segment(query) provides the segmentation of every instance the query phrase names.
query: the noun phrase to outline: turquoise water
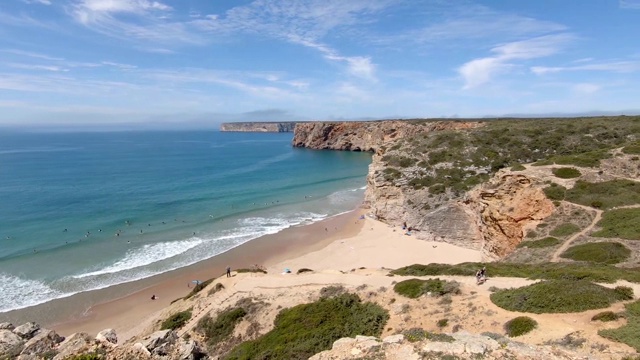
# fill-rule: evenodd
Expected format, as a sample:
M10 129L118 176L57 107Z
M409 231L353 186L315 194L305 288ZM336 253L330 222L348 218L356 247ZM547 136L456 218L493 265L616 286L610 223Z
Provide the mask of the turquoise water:
M213 256L259 236L275 233L287 227L314 222L352 209L362 200L370 154L291 148L291 134L195 132L115 132L111 133L0 133L0 295L0 312L21 308L80 292L135 280L182 267Z

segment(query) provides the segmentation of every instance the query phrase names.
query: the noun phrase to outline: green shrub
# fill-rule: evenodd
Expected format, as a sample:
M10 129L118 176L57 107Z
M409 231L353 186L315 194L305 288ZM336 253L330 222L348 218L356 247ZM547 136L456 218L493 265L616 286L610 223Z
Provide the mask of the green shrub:
M212 283L214 279L213 278L207 280L203 282L198 283L192 288L191 292L184 297L185 300L190 298L192 297L208 286L208 285Z
M420 328L412 328L402 332L402 333L406 339L410 342L416 342L424 340L426 338L427 332L424 330Z
M460 294L460 283L453 281L446 281L438 279L428 279L424 280L418 279L409 279L400 282L394 285L394 291L403 296L410 298L418 298L424 294L429 293L440 296L448 294Z
M441 319L437 321L437 326L441 328L446 327L448 324L448 319Z
M637 204L640 203L640 182L623 179L624 180L615 180L603 182L593 183L579 180L575 183L574 187L566 191L566 195L565 200L587 206L591 206L594 201L600 202L602 209L609 209L620 206Z
M538 324L535 320L529 317L524 316L520 316L508 321L504 326L506 334L510 337L515 337L523 335L530 332L536 328Z
M65 360L101 360L105 357L101 355L96 353L87 353L85 354L81 354L65 358Z
M633 288L625 286L618 286L614 288L614 291L620 296L622 300L632 300L634 297L634 292Z
M571 235L579 231L580 231L580 227L572 223L564 223L557 226L557 227L550 231L550 235L556 237L562 237L566 236Z
M219 283L215 283L217 284L213 288L208 291L208 296L210 296L220 291L225 288L223 284Z
M554 183L549 186L544 188L543 191L547 197L551 200L555 200L559 201L565 199L566 190L567 189L562 186L561 186Z
M181 327L185 324L191 319L192 313L192 309L187 309L189 310L182 311L174 314L162 322L161 326L161 330L172 329L170 330L175 330Z
M551 170L553 171L552 172L556 177L564 179L576 178L582 175L579 170L578 170L574 168L555 168Z
M418 298L424 294L424 281L419 279L408 279L395 284L394 287L394 291L399 294L406 297L411 298Z
M334 341L344 337L353 337L357 335L374 336L380 336L389 317L386 310L373 303L362 303L359 297L354 294L343 294L332 298L325 298L313 303L300 305L281 311L276 317L273 330L255 340L242 343L231 351L225 359L289 359L293 360L306 359L319 352L330 349Z
M576 281L570 280L550 280L537 283L524 287L497 292L490 295L491 301L498 306L507 310L513 311L535 313L569 313L609 307L613 302L627 300L626 296L611 289L583 280Z
M526 167L518 163L516 164L515 164L511 167L511 171L521 171L526 170Z
M341 285L337 286L329 286L325 287L320 290L320 297L323 298L328 298L333 297L344 294L347 290Z
M616 264L627 260L631 254L631 250L619 243L615 242L599 242L595 243L589 243L573 246L569 248L559 256L563 258L571 259L577 261L584 261L608 264Z
M622 150L623 153L628 154L640 154L640 144L630 144L632 145L625 146Z
M439 264L435 263L426 265L416 264L404 267L391 271L390 275L411 276L436 276L440 275L467 276L473 277L478 269L486 266L489 276L515 277L535 279L583 280L605 283L612 283L618 280L624 280L640 284L640 268L620 268L610 265L594 263L582 263L558 262L534 264L512 263L505 262L479 263L468 262L457 264Z
M625 305L625 317L627 318L627 322L624 326L614 329L606 329L598 331L599 335L610 340L620 342L628 345L632 347L637 351L640 352L640 333L640 300Z
M529 241L524 241L519 244L518 247L537 248L543 248L555 246L561 243L560 240L554 237L547 237L539 240Z
M264 269L260 267L254 267L250 268L245 268L237 269L236 272L239 273L260 273L267 274L267 271Z
M599 321L606 322L615 321L621 317L617 314L611 311L605 311L599 313L595 315L590 319L593 321Z
M300 274L308 272L313 272L313 270L311 269L306 268L302 268L297 270L296 274Z
M427 332L426 335L426 339L427 339L434 342L454 342L455 338L449 335L442 333L433 333Z
M222 312L213 320L211 316L207 315L200 319L197 324L196 331L202 334L208 346L213 347L228 337L232 334L238 322L240 322L247 313L245 309L241 307L227 310Z
M607 211L604 213L602 219L596 224L601 227L601 230L593 233L592 236L610 238L620 238L630 240L640 240L640 208L631 208L627 209L619 209Z

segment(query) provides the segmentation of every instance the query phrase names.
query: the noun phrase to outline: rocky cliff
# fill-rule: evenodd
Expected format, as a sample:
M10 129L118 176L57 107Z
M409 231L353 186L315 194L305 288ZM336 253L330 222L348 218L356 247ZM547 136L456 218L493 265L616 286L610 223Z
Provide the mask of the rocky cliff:
M297 125L292 143L295 147L375 152L369 169L364 203L373 217L392 225L406 224L411 230L408 234L422 239L447 242L474 249L482 250L487 259L498 259L509 255L524 238L526 229L530 229L555 212L554 205L542 191L549 183L559 181L548 168L544 173L520 165L538 161L542 164L572 164L589 167L599 166L598 175L607 170L608 158L620 158L615 147L635 142L639 118L615 118L619 128L610 130L602 124L612 121L608 118L469 121L399 121L305 123Z
M357 122L316 122L300 123L296 125L292 143L294 147L304 147L308 148L375 152L386 144L409 135L414 134L453 129L466 129L481 126L481 122L427 121L409 121L389 120L387 121Z
M223 123L220 127L220 131L225 132L293 132L295 127L297 123L295 122L234 122L232 123Z

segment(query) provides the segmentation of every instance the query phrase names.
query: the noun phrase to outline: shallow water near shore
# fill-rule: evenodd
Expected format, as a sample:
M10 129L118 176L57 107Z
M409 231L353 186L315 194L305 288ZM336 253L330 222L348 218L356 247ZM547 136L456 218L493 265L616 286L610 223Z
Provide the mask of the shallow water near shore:
M362 153L319 151L291 148L291 134L195 132L116 132L104 133L35 134L23 133L0 134L0 289L0 312L27 307L73 294L140 279L198 262L265 234L272 234L291 226L311 223L353 209L362 199L370 155Z

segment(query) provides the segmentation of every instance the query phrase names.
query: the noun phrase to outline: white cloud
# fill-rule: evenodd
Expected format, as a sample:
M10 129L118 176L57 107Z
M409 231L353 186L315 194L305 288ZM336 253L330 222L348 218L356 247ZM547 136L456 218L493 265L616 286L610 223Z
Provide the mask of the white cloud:
M535 75L543 75L551 73L567 72L572 71L602 71L622 73L627 73L640 71L640 62L636 61L616 61L612 62L597 63L574 66L560 67L553 67L535 66L530 69Z
M508 43L492 48L491 52L496 54L494 56L476 59L468 62L459 67L458 71L465 81L465 89L476 87L485 83L491 80L492 76L509 70L509 68L514 66L513 60L525 60L549 56L558 52L561 46L573 38L573 36L566 34L557 34L538 37L530 39Z
M624 9L640 9L640 0L620 0L619 2L619 6Z
M573 86L573 91L574 91L581 94L592 94L600 90L601 87L597 85L589 83L581 83Z
M81 19L87 20L93 13L135 13L139 14L144 13L150 10L168 11L173 9L170 6L156 1L140 0L82 0L76 4L76 8Z
M51 0L24 0L22 1L28 4L36 4L49 5L53 4L51 2Z
M28 70L41 70L55 72L64 72L69 71L69 70L59 66L45 65L22 64L20 63L8 63L6 65L12 68Z

